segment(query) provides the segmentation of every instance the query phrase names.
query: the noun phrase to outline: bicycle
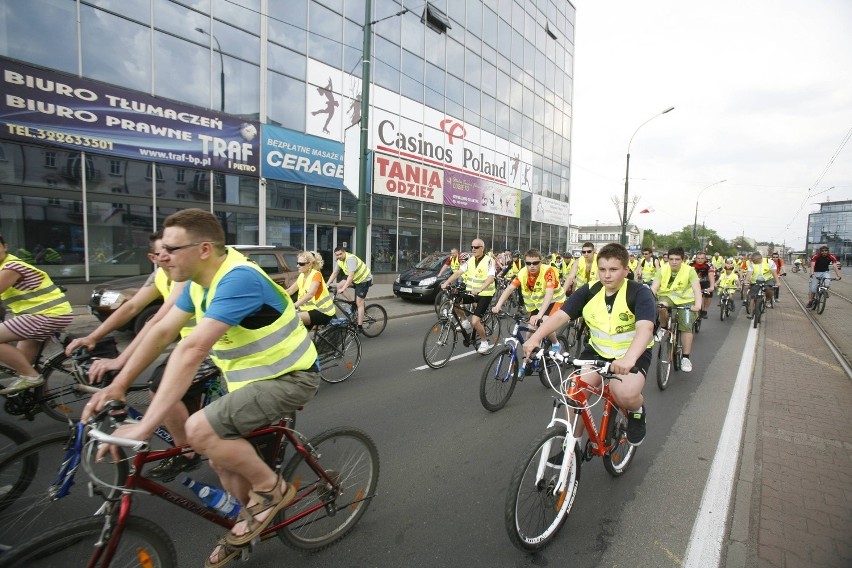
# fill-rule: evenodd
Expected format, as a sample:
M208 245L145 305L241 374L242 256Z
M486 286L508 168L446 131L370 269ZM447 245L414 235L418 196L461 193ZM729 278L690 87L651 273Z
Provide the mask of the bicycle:
M753 327L757 328L765 312L767 303L766 294L766 282L761 280L751 284L756 288L756 292L749 291L749 298L746 304L746 311L748 315L752 316Z
M839 280L839 278L823 277L817 277L817 291L814 297L814 303L812 309L816 311L820 316L824 312L829 294L829 286L824 282L834 280Z
M566 352L573 357L579 357L585 347L588 343L590 336L590 331L583 317L571 320L564 330L557 335L558 339L562 342L565 347Z
M78 421L85 403L97 388L88 384L73 359L65 354L64 349L72 338L68 335L57 333L42 342L37 352L34 366L44 378L44 382L41 386L1 396L5 398L4 408L9 415L32 421L38 413L43 412L46 416L61 422ZM116 357L118 353L114 338L107 338L97 343L94 352L98 357ZM0 363L0 371L10 376L18 376L14 370ZM48 346L59 348L48 353Z
M423 345L423 352L424 360L429 367L437 369L446 365L453 355L458 339L458 334L461 333L463 345L467 347L472 346L478 350L481 340L475 329L468 330L462 325L462 321L451 306L457 306L468 316L473 315L473 311L460 302L464 299L464 289L463 285L453 286L450 294L451 302L450 307L443 309L438 321L432 325L424 338ZM500 322L488 309L481 319L485 333L492 347L483 355L492 353L500 336Z
M480 400L484 408L492 412L499 410L507 403L513 392L518 381L522 381L524 377L537 373L543 385L547 388L551 387L544 368L545 361L540 359L527 360L523 358L523 344L526 340L526 333L536 330L519 315L502 312L497 315L498 319L509 318L514 319L515 323L510 336L503 340L503 344L497 347L482 374L480 384ZM546 338L542 343L542 347L550 349L551 342Z
M0 546L22 541L34 528L43 529L62 524L76 517L86 506L87 491L72 491L83 455L85 434L83 423L77 422L67 430L45 435L21 444L12 451L1 453L0 462L0 509ZM210 360L206 360L196 373L196 380L204 381L199 407L203 407L224 394L220 383L221 373ZM92 465L98 470L100 478L107 477L116 482L123 481L129 473L126 462L113 462L105 461ZM126 410L131 418L138 419L143 415L137 410L148 405L148 396L146 387L134 385L127 395L138 402L136 407L126 403ZM92 358L91 353L82 348L71 355L78 366L86 369ZM166 444L173 446L174 440L167 430L161 426L153 433ZM165 482L173 480L177 474L160 479Z
M659 343L656 366L656 379L659 390L665 390L668 386L672 369L679 372L683 355L683 349L677 311L680 310L689 311L692 306L668 306L664 304L658 304L658 308L665 308L669 310L669 320L662 338Z
M615 478L623 475L635 456L637 448L627 441L627 413L614 402L609 385L610 381L619 379L609 373L610 362L598 360L566 359L558 354L553 357L545 351L539 351L536 356L553 358L559 363L569 363L577 368L564 379L560 378L551 418L544 433L534 441L513 473L504 512L505 527L514 546L524 551L539 551L551 543L570 513L579 485L581 463L601 456L606 471ZM580 419L589 438L581 451L577 434ZM591 373L598 373L603 378L599 386L590 385L583 377ZM602 401L604 405L599 429L591 409Z
M334 318L327 324L319 327L314 334L313 341L317 351L320 375L322 380L329 383L338 383L344 381L354 374L362 358L362 347L356 325L350 318Z
M282 542L296 549L313 552L324 549L348 534L364 514L375 495L379 472L378 451L372 439L361 430L347 427L330 429L309 440L295 429L295 412L274 424L258 429L246 436L258 449L269 465L297 488L297 495L259 536L260 542L276 535ZM88 566L137 565L153 568L167 568L178 565L175 547L162 528L146 518L130 515L135 494L148 493L229 530L236 522L145 477L143 471L146 464L180 454L186 447L151 452L147 442L114 437L100 430L107 419L115 425L123 421L120 404L111 403L90 421L87 446L94 448L96 442L108 443L133 451L131 473L121 483L113 484L94 475L91 480L100 487L121 492L119 497L106 499L98 514L65 524L8 551L0 558L7 566L67 566L70 558L88 558ZM83 465L88 471L96 449L84 453ZM246 561L255 542L242 548L242 557ZM295 453L285 464L285 457L290 446Z
M732 299L733 291L737 288L729 289L720 288L720 320L723 321L733 315L735 309L734 300Z
M363 334L367 337L373 338L378 336L385 330L388 318L386 309L379 304L374 303L365 305L362 327ZM358 315L357 304L355 300L350 300L344 296L338 295L336 286L334 285L332 298L335 306L355 327L357 333L357 321Z

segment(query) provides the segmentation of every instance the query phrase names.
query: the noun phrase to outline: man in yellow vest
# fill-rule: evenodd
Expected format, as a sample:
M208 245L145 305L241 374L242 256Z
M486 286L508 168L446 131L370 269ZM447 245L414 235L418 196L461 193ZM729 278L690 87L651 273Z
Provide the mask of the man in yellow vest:
M455 271L460 267L461 263L459 257L459 250L456 248L451 248L450 255L446 260L440 270L437 276L439 280L445 271L445 270L449 269L451 275Z
M341 294L350 286L354 285L355 300L358 312L357 317L357 326L359 333L363 334L363 322L365 310L365 300L372 282L372 274L364 262L354 254L347 253L343 247L339 246L334 249L334 255L337 261L335 267L326 284L330 286L337 278L338 272L342 271L346 278L337 288L337 292Z
M636 257L635 253L630 253L629 257L628 268L629 269L628 276L629 279L635 279L635 275L637 267L638 267L639 263Z
M66 328L72 322L72 307L59 287L55 285L47 273L9 253L5 240L0 235L0 298L14 316L0 323L0 360L18 374L9 385L3 384L0 393L6 395L44 385L44 379L33 366L39 349L45 340Z
M692 332L692 325L697 313L701 312L703 299L698 275L694 268L684 262L685 252L680 246L668 250L668 262L662 266L650 289L658 296L658 302L667 306L693 306L688 310L677 310L680 331L683 348L681 368L684 372L692 372L690 357L694 336ZM669 316L667 307L661 307L660 312L660 327L657 333L657 340L661 339L667 325Z
M751 263L746 274L745 280L747 284L747 300L743 302L743 306L748 302L752 304L746 319L752 319L754 312L754 301L756 297L758 288L755 284L759 281L765 282L764 292L767 301L767 305L772 306L774 297L774 288L778 274L778 268L773 260L769 259L763 259L761 253L756 252L751 255Z
M560 309L566 298L565 293L560 284L559 272L556 267L543 265L541 252L536 249L529 249L525 255L525 267L521 269L515 278L509 283L492 309L493 314L499 313L503 305L516 290L520 288L526 311L530 315L529 322L534 327ZM558 340L554 331L549 337L553 350L559 351Z
M242 502L245 513L213 551L208 563L219 565L240 554L240 549L253 540L294 497L297 489L274 472L242 436L302 406L314 396L320 381L316 366L317 353L288 296L262 270L236 250L224 247L224 232L215 215L199 209L186 209L169 216L164 223L162 248L173 280L189 282L172 310L154 326L149 340L139 347L111 385L94 395L83 417L84 421L107 400L124 397L120 387L123 376L137 374L159 355L194 315L197 323L192 332L177 345L168 362L158 393L140 422L118 428L115 436L146 441L187 389L198 367L208 353L224 375L230 392L191 416L187 422L187 431L192 448L208 457L224 488Z
M590 330L590 339L579 359L604 359L612 362L611 370L620 380L610 382L610 388L617 403L628 412L627 441L633 445L641 444L645 436L646 411L642 393L646 375L652 359L653 331L655 316L655 302L651 291L637 282L627 279L629 256L623 245L612 243L604 246L598 255L598 283L580 286L567 300L561 310L545 321L524 344L525 355L529 357L544 337L566 325L572 319L583 317ZM601 377L584 374L584 380L598 384ZM582 436L582 426L575 435ZM633 367L637 367L639 372L632 372Z
M642 251L643 258L639 261L635 276L636 280L650 287L655 277L660 269L660 265L658 259L654 256L653 251L650 247L645 247Z
M572 290L580 287L587 283L591 285L598 281L597 276L597 256L595 252L593 243L587 242L582 245L581 250L582 255L574 264L563 286L566 294L570 294Z
M471 246L472 256L466 261L446 280L441 285L442 289L446 289L451 283L463 276L468 292L472 297L468 303L474 303L472 321L468 321L464 313L457 304L454 308L466 331L475 330L481 340L477 351L481 354L488 354L495 347L490 342L481 321L482 317L486 312L496 291L495 280L496 275L495 264L492 258L485 254L484 241L478 238L473 240Z

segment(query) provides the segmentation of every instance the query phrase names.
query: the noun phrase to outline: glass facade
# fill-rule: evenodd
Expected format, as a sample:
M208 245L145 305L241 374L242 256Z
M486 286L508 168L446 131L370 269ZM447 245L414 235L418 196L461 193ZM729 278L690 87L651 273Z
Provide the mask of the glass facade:
M843 264L852 265L852 201L839 201L835 202L820 203L820 211L809 214L807 235L806 252L811 255L816 253L820 246L827 245L831 253L835 255Z
M428 253L453 247L468 248L470 240L480 236L490 248L564 250L568 245L568 220L545 222L532 218L531 195L569 202L575 8L566 0L436 0L429 3L449 16L450 29L441 35L421 24L418 12L395 15L407 6L396 0L373 0L372 86L399 96L400 108L394 111L424 132L428 113L434 111L476 129L481 148L521 148L529 153L529 163L514 161L510 174L519 183L520 203L517 216L375 194L370 197L368 247L374 273L403 271ZM317 111L335 114L316 107L317 84L310 81L310 68L318 62L345 76L360 78L365 0L287 0L285 4L270 0L35 0L0 0L0 57L165 99L307 134ZM25 254L51 247L60 252L61 262L45 268L56 277L85 280L139 274L150 269L144 254L148 235L172 212L189 206L206 208L221 218L230 243L286 245L328 251L339 245L353 247L357 200L347 191L193 167L122 158L11 140L0 132L0 230L13 249ZM334 120L347 127L358 93L341 82L337 89L352 102L340 106Z

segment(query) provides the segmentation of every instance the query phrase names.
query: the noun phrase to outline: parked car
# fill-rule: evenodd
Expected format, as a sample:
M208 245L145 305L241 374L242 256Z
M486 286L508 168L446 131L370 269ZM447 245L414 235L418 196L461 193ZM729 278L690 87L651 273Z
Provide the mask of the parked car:
M278 284L286 289L295 282L297 277L296 262L299 249L287 247L237 245L234 247L256 263ZM148 274L143 274L102 283L96 286L91 295L89 304L90 312L101 321L105 320L125 301L135 294L148 278ZM139 314L120 329L138 333L144 325L159 309L164 300L158 298L142 310Z
M438 252L425 257L411 269L398 275L393 284L393 291L396 296L406 299L416 299L433 301L440 288L440 284L451 275L450 269L445 270L443 275L439 278L438 274L445 262L450 256L450 252Z

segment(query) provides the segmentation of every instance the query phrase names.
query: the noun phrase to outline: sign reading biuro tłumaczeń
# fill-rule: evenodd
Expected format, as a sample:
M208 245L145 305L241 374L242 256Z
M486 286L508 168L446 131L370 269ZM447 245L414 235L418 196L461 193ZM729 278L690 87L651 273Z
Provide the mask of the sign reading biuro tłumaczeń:
M259 124L100 83L52 71L37 68L0 58L2 84L0 106L0 138L43 144L161 163L254 176L259 176Z

